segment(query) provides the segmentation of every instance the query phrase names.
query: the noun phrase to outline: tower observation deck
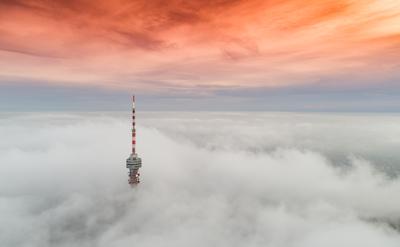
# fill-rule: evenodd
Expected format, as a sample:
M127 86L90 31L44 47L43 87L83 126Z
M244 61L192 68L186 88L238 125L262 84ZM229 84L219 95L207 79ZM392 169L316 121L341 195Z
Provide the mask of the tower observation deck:
M136 152L136 138L135 117L135 98L133 95L132 100L132 151L129 157L126 161L126 166L129 170L128 177L129 175L128 183L133 186L137 185L140 181L139 176L140 178L139 168L141 168L142 164L142 160L138 156Z

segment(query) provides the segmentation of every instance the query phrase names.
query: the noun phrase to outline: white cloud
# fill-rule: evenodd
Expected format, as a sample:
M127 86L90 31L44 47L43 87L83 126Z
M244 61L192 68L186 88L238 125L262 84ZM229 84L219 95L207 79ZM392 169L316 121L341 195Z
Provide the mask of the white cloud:
M127 176L124 162L129 153L129 117L121 114L41 114L2 114L0 120L0 242L8 246L261 246L397 246L400 242L400 232L393 226L400 223L400 180L391 176L399 158L395 151L399 146L399 117L383 115L346 116L309 114L211 113L143 113L139 115L138 148L143 159L142 182L138 188L132 190L127 185ZM390 165L381 170L378 161L387 161Z

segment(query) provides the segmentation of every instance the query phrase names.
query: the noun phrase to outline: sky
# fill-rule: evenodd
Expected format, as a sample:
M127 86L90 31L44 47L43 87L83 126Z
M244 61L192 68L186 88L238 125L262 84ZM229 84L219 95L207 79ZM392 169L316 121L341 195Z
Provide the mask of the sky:
M400 143L400 116L391 114L260 113L211 113L199 112L170 114L166 113L138 112L137 151L143 162L140 185L132 190L127 182L128 177L125 161L130 151L130 117L123 113L55 113L43 112L39 113L0 113L0 242L7 247L39 246L76 247L138 246L204 246L331 247L377 246L398 247L400 242L400 168L398 148Z
M396 0L274 0L264 1L258 0L172 1L144 0L129 1L125 0L94 1L80 0L63 1L27 0L1 0L0 8L0 110L122 110L130 94L134 93L143 99L142 109L155 110L220 110L367 111L400 111L398 95L400 91L400 3Z

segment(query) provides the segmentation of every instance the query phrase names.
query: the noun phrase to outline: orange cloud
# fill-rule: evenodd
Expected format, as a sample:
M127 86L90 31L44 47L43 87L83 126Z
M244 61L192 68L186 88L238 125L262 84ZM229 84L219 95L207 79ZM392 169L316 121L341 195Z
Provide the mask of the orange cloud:
M81 0L67 1L22 0L18 1L0 1L0 77L5 78L19 78L56 84L91 85L119 89L134 88L149 92L175 90L186 91L211 90L215 88L271 87L295 85L319 81L323 78L341 75L379 77L389 74L396 74L400 64L400 2L391 0L309 0L263 1L259 0L213 1L149 1L143 0L91 1Z

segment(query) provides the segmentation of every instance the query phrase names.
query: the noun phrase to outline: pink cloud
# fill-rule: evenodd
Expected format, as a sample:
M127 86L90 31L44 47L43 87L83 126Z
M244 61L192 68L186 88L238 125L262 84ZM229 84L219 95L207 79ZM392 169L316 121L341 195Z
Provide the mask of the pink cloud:
M328 1L307 0L267 1L169 1L167 6L164 1L119 1L92 2L82 1L24 1L0 2L0 77L20 77L57 84L91 85L116 89L134 88L150 92L170 90L197 91L202 89L208 91L221 87L234 88L271 87L305 84L325 77L340 74L361 77L366 73L371 77L397 73L400 62L400 4L388 0Z

